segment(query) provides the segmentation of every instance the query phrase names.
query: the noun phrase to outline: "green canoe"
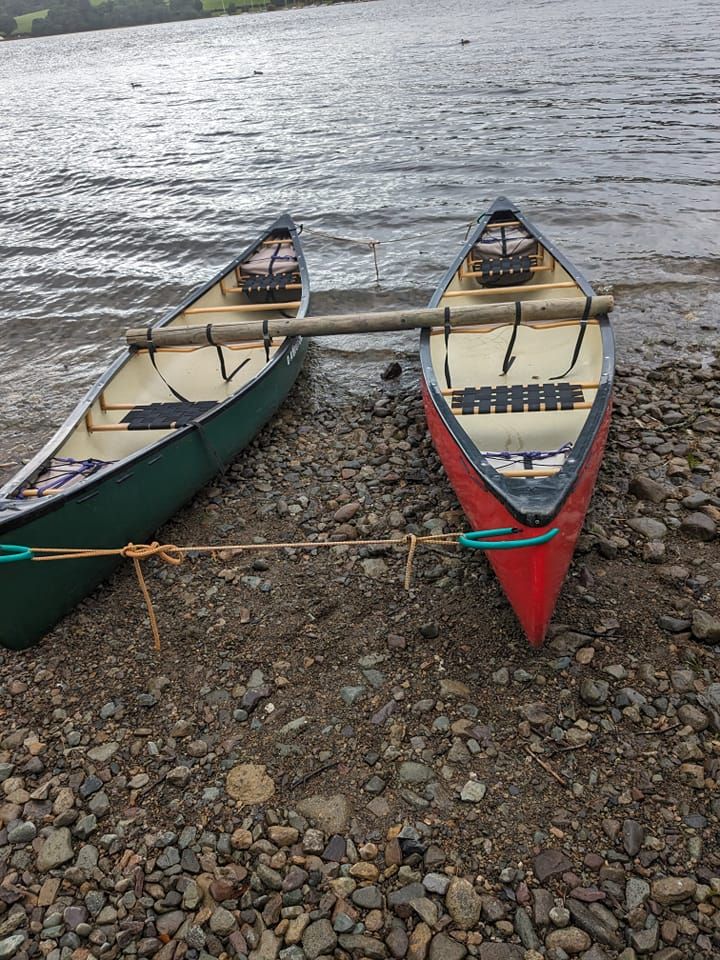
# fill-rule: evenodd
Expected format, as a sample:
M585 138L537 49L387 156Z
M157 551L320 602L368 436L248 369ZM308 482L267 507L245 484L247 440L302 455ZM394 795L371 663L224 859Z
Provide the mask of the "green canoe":
M17 651L33 645L118 565L118 557L45 563L14 558L8 546L114 549L130 542L142 543L241 451L275 412L293 386L308 345L299 336L271 342L258 333L258 342L187 348L127 348L93 386L51 440L33 460L0 489L0 645ZM296 227L290 216L283 215L262 237L153 326L257 320L261 331L263 318L306 315L309 304L308 274Z

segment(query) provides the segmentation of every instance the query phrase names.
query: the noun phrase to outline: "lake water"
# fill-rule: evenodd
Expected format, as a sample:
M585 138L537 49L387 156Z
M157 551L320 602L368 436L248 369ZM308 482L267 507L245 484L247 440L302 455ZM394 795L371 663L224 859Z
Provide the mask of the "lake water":
M3 276L0 292L2 418L0 422L0 461L25 456L46 439L115 352L124 328L153 319L252 240L279 211L289 210L303 225L317 311L423 304L465 235L467 225L501 192L515 199L597 284L613 285L621 361L636 362L641 347L663 356L717 340L720 299L720 14L716 0L678 6L675 0L508 0L494 4L471 0L379 0L0 44L1 133L0 236ZM412 355L417 340L409 333L372 341L372 350L355 338L317 344L313 361L319 377L343 391L374 381L391 354ZM331 240L322 234L379 241L380 286L368 246Z

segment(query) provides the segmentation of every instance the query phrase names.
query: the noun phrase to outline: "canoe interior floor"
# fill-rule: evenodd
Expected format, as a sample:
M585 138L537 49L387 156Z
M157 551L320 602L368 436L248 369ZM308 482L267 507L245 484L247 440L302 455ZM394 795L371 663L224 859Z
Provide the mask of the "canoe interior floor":
M552 297L573 297L578 299L578 318L573 322L525 324L520 322L511 352L514 359L504 375L502 370L513 332L513 325L477 327L451 331L447 346L443 330L433 331L430 337L431 358L437 381L445 392L467 388L526 387L564 382L583 386L572 409L547 408L545 403L526 404L521 412L512 412L510 404L483 413L463 414L458 405L453 409L450 396L446 396L451 416L457 416L459 425L478 450L486 454L538 452L544 455L528 466L528 457L505 458L489 456L490 463L498 472L513 474L522 466L541 475L549 475L561 467L582 430L595 397L602 367L602 339L597 321L588 323L577 362L568 373L580 329L580 320L584 298L576 284L567 285L571 276L553 259L551 270L545 273L536 272L531 281L505 292L499 286L485 301L531 300L548 295L546 283L563 284L552 292ZM452 307L474 303L471 290L479 286L474 278L466 279L465 263L452 279L439 305ZM450 373L450 384L446 380L446 362Z
M90 408L87 415L56 453L60 456L82 460L89 458L107 461L120 460L151 444L185 423L172 418L170 405L167 418L158 413L154 420L138 414L128 418L128 411L159 404L177 405L178 399L170 387L188 401L207 407L230 398L260 374L286 342L285 338L272 341L266 354L266 346L260 337L257 342L226 345L220 348L225 370L225 381L217 347L210 345L199 347L157 349L152 359L146 348L134 351ZM168 327L207 323L215 327L240 320L257 322L283 316L296 316L302 299L302 286L296 252L288 235L263 241L240 266L226 270L221 278L169 322ZM276 289L244 290L246 282L272 284ZM261 274L269 269L281 272L279 276Z

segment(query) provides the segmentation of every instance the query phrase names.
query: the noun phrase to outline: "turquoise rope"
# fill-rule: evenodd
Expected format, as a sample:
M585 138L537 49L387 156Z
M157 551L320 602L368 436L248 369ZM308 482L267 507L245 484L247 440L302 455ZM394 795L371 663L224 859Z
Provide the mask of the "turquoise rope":
M513 539L498 541L490 541L483 538L497 537L520 532L515 528L501 528L492 530L475 531L461 535L458 541L461 545L472 549L491 550L506 550L539 545L547 542L556 536L559 532L559 528L553 528L545 533L532 538Z
M0 544L0 563L6 563L32 559L33 555L32 550L25 546L20 546L5 544Z

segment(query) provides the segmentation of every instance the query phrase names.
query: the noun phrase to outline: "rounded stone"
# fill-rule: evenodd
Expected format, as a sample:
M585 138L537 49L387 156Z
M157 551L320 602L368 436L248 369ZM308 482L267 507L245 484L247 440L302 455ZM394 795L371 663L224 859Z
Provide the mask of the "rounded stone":
M568 926L568 927L557 929L549 933L545 940L545 944L548 950L563 950L569 955L576 955L590 948L591 944L591 938L586 932L576 927Z
M482 902L469 881L454 876L450 881L445 897L445 906L455 923L463 929L468 930L476 926L480 917Z
M219 936L226 936L232 932L236 926L236 920L232 913L228 910L222 907L218 907L211 916L209 925L212 932Z
M46 872L72 859L73 851L70 831L66 826L50 832L37 857L37 867L40 872Z
M609 686L608 681L590 678L584 678L580 686L580 696L584 703L591 706L597 706L603 704L607 701L609 694Z
M399 766L398 775L401 781L405 783L416 784L426 783L436 778L436 774L433 769L422 763L415 761L405 761Z
M461 943L453 939L444 933L437 933L433 938L430 944L429 955L429 960L463 960L467 953L466 947Z
M374 885L369 885L355 890L351 896L352 901L355 905L367 910L376 909L381 909L383 902L382 894L379 888Z
M323 919L310 924L305 930L302 937L303 949L308 960L317 960L318 956L331 954L337 944L337 936L329 920Z
M18 933L6 938L0 940L0 960L12 960L16 955L26 938L25 933Z
M568 909L564 907L554 906L549 912L549 917L553 924L558 928L564 928L568 926L570 921L570 913Z
M33 840L37 833L35 825L31 822L25 822L8 829L7 836L8 842L12 844L22 844L27 843Z
M667 877L655 881L652 885L651 892L652 898L661 904L666 905L680 903L693 897L697 886L696 881L688 877Z

